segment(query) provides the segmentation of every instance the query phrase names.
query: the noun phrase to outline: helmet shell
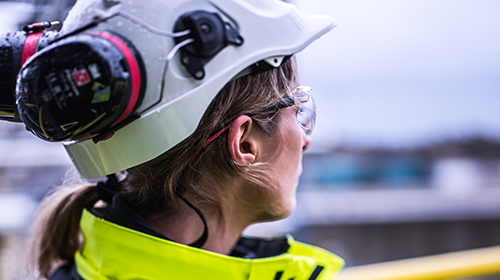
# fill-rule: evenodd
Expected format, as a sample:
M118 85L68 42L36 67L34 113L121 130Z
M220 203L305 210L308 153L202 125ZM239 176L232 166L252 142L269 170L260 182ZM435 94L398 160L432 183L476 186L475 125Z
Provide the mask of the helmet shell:
M68 33L95 19L117 15L98 25L92 29L118 33L131 41L142 57L146 70L147 80L146 93L138 111L149 109L141 113L141 117L115 132L112 138L95 143L91 140L72 141L64 143L66 149L81 175L86 178L94 178L121 171L148 161L162 154L190 135L195 129L210 102L225 84L251 65L259 61L293 54L298 52L335 26L332 18L325 16L304 16L293 5L277 0L213 0L209 1L161 0L135 1L97 0L78 0L63 24L62 33ZM182 15L198 10L215 13L239 32L244 41L242 45L229 45L217 53L204 67L205 74L203 79L194 79L182 64L178 53L169 61L167 57L176 44L176 40L166 34L173 32L176 22Z

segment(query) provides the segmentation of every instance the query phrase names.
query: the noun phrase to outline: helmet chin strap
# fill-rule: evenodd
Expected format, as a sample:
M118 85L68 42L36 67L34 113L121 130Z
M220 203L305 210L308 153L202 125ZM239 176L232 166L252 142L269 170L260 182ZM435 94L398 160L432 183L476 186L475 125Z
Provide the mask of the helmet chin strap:
M200 248L206 243L208 236L208 228L207 223L205 217L201 211L200 209L199 209L191 203L183 196L177 192L177 190L176 189L175 193L178 197L184 201L187 205L195 211L202 221L204 226L204 230L202 235L194 242L188 245L193 247Z

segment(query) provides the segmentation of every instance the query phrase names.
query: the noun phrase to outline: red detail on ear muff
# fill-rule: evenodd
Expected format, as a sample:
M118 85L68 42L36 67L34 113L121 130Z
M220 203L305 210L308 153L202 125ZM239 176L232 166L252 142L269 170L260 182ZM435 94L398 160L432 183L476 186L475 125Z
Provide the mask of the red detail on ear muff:
M31 33L26 37L23 48L21 60L21 66L32 56L36 53L37 46L39 39L43 32L38 32L36 33Z
M119 38L109 33L103 32L97 32L93 34L106 39L112 43L118 48L125 58L129 66L131 75L131 81L132 85L130 99L128 104L124 111L120 116L111 126L113 126L119 123L125 119L132 111L137 103L140 94L141 82L139 66L134 54L130 49L125 42L124 42Z

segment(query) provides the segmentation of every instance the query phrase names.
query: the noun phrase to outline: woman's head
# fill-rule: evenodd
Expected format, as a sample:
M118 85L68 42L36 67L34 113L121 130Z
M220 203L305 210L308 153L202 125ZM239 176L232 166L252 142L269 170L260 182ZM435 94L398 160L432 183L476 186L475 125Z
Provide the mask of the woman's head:
M290 201L285 207L276 202L285 194L289 196L290 191L284 191L288 185L295 185L300 173L300 159L297 155L291 156L292 151L300 156L303 146L307 147L308 139L299 128L295 117L297 109L295 105L282 109L278 104L299 85L295 61L293 57L280 67L258 74L245 76L231 81L222 89L209 106L194 133L179 144L158 158L129 170L129 175L125 182L126 192L139 212L147 216L176 207L177 201L174 191L198 196L219 207L230 197L236 197L255 209L262 207L261 213L274 212L274 218L282 217L291 211ZM230 125L232 126L204 147L204 143L215 134ZM235 188L235 181L246 188L242 190ZM287 165L284 155L289 156ZM272 219L273 217L263 217L260 219ZM277 205L271 210L270 204ZM293 166L293 173L288 166ZM274 199L273 203L265 202Z

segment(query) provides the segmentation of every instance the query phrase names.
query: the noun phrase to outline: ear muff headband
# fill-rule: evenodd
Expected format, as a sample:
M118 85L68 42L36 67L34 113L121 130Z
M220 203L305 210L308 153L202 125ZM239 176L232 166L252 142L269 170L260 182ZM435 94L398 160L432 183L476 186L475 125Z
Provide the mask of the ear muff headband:
M44 32L38 32L36 33L30 33L26 38L23 48L21 60L21 66L32 56L34 55L37 50L37 46L39 39L43 33Z

